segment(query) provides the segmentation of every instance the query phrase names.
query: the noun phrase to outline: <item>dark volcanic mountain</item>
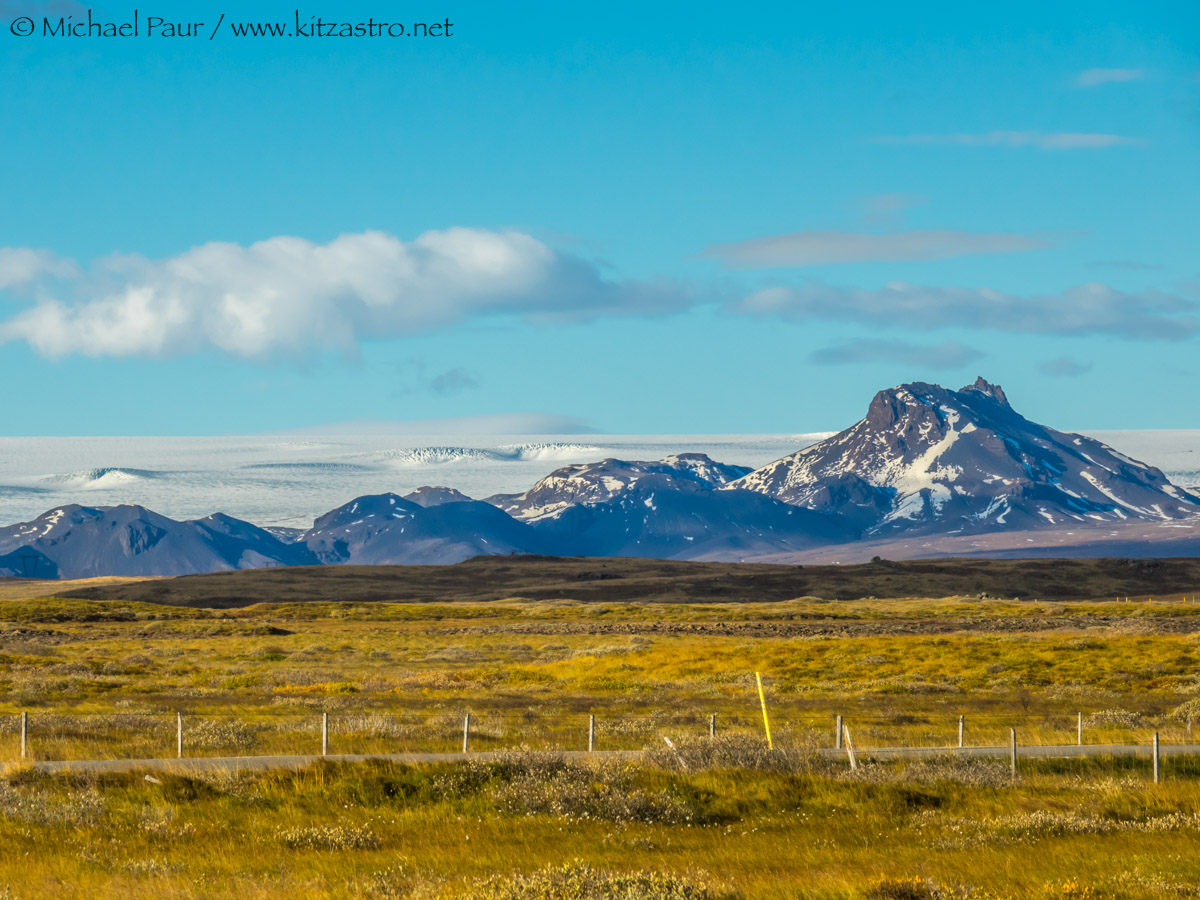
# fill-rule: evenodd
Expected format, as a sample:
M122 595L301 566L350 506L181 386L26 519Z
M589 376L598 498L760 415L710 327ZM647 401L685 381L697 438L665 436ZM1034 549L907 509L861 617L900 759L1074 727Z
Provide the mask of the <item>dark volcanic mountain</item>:
M646 475L605 501L574 504L533 521L535 531L551 536L572 555L737 560L750 556L801 551L854 537L842 522L832 516L800 508L745 490L716 490L712 484L658 474Z
M646 479L653 477L659 490L678 488L687 491L697 486L712 489L729 483L751 471L749 467L721 464L700 453L681 453L653 462L626 461L610 458L594 463L570 465L556 470L536 483L530 490L520 494L496 495L486 500L516 518L530 522L556 515L573 506L603 503L614 500Z
M834 514L874 536L905 531L929 533L996 532L1078 523L1084 525L1135 519L1160 520L1185 518L1200 513L1200 498L1169 482L1160 470L1125 456L1102 443L1084 436L1059 432L1028 420L1013 410L1001 388L981 379L957 392L926 383L907 384L877 393L865 418L841 433L744 476L727 488L755 491L806 509Z
M313 528L303 534L300 541L323 563L384 564L426 563L452 563L480 555L554 552L548 539L489 503L471 500L450 502L424 507L393 493L360 497L316 519Z
M89 507L70 505L47 512L33 521L0 528L0 554L15 556L23 551L35 551L55 566L58 577L71 579L108 575L177 575L281 565L304 565L315 561L303 546L285 544L267 532L248 523L219 513L196 521L176 521L139 506Z

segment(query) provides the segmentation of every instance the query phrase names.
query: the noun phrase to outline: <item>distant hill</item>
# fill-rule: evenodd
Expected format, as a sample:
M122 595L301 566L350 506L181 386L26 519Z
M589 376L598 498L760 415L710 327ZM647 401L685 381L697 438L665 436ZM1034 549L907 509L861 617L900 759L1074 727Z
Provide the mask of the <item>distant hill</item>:
M0 555L11 557L34 551L55 567L55 577L72 579L109 575L175 575L248 568L313 564L315 558L301 545L284 543L275 536L247 522L220 514L193 521L176 521L139 506L93 507L71 505L54 509L29 522L0 528Z
M520 556L476 558L451 566L331 566L267 569L93 586L66 591L63 596L216 608L240 607L262 602L424 602L491 601L517 597L533 601L571 599L582 603L631 601L673 603L781 602L808 596L829 601L827 617L838 618L838 599L988 595L1008 599L1080 600L1124 596L1145 597L1193 591L1200 580L1200 559L1137 560L1127 559L1071 560L932 560L820 566L766 565L645 559L591 559ZM804 633L805 615L789 619L784 606L774 628ZM1024 617L1025 628L1061 627L1049 615ZM1193 631L1192 617L1179 616L1180 631ZM589 623L580 620L574 627L586 631ZM844 629L854 624L844 618L837 627Z

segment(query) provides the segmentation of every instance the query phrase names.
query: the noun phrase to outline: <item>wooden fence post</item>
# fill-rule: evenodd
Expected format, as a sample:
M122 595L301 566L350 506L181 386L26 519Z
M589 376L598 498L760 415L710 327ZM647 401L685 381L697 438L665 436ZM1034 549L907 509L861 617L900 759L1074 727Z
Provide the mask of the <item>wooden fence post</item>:
M852 771L857 771L857 766L856 756L850 734L847 726L843 726L845 741L850 767Z
M1015 779L1017 772L1017 750L1016 733L1015 728L1010 728L1010 766L1011 774Z
M470 713L466 713L464 718L462 751L464 754L469 752L470 729L471 717Z
M843 731L843 717L839 714L836 718L835 735L835 749L841 750L843 745L842 733Z
M1160 783L1160 771L1159 732L1153 733L1153 781L1156 785Z
M27 758L28 754L28 712L24 710L21 714L20 735L20 754L21 758Z
M773 750L773 743L769 723L767 708L765 702L765 697L760 673L756 672L756 679L763 719L766 739L769 750Z
M965 716L960 714L958 721L958 747L963 749L964 745Z
M183 721L181 712L177 712L177 758L183 758Z
M709 720L709 738L715 738L716 734L716 714L711 714ZM1190 718L1189 721L1190 724Z
M324 756L328 755L328 739L329 735L328 728L328 712L322 714L322 730L321 755Z
M588 751L590 752L594 751L595 735L595 714L589 715L588 736Z

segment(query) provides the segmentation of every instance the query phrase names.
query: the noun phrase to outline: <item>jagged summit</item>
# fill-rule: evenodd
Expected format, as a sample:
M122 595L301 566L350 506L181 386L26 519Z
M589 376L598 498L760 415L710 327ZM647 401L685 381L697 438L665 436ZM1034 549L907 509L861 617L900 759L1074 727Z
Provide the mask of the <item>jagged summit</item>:
M917 529L944 531L992 531L1091 521L1180 518L1200 513L1200 498L1170 483L1160 470L1120 454L1099 441L1079 435L1062 433L1028 420L1012 409L1003 390L981 378L958 392L919 381L878 392L863 420L831 438L763 467L727 487L756 491L798 506L838 514L869 533Z
M964 387L960 389L959 393L970 391L974 391L989 397L996 401L996 402L1005 406L1009 406L1009 402L1007 397L1001 386L997 384L992 384L985 380L982 376L978 376L973 384Z

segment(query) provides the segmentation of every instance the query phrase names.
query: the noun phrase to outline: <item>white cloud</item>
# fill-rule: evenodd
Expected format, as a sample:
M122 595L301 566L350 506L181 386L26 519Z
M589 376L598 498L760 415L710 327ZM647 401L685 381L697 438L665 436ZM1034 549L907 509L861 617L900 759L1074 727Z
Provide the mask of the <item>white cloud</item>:
M998 130L984 133L889 135L870 139L870 143L905 145L942 145L984 147L1033 147L1046 150L1085 149L1101 149L1119 146L1142 146L1147 142L1143 139L1103 133L1052 133L1028 131L1006 131Z
M939 370L959 368L981 358L983 354L978 350L950 340L935 346L923 346L902 341L870 339L860 339L843 344L820 349L810 354L809 361L819 365L838 365L888 362Z
M933 287L894 282L879 289L844 288L815 284L799 288L769 287L725 306L732 313L762 317L775 316L791 320L833 320L861 322L876 327L923 329L956 327L1005 332L1068 335L1107 334L1122 337L1156 340L1181 340L1195 335L1200 328L1200 303L1157 291L1123 292L1102 284L1090 283L1050 295L1020 296L985 288Z
M1119 68L1092 68L1080 72L1075 81L1076 86L1088 88L1110 83L1118 83L1134 81L1144 78L1146 73L1143 69Z
M983 234L955 231L913 230L886 234L821 231L799 232L711 246L702 251L701 256L720 259L726 266L736 268L799 266L880 261L930 261L970 255L1020 252L1051 246L1047 239L1016 234Z
M87 272L76 272L75 295L85 298L74 303L51 296L44 285L38 303L0 324L0 341L25 341L45 356L169 356L212 349L237 357L259 359L331 349L353 354L361 340L415 333L490 314L512 314L541 319L572 319L603 315L662 314L693 303L683 288L669 283L608 280L591 262L556 251L526 234L456 228L426 232L408 243L381 231L344 235L324 245L293 237L275 237L247 246L212 242L163 261L134 256L113 258ZM23 250L9 250L0 257L0 278L6 269L25 274L38 269Z
M0 247L0 290L23 286L47 277L70 277L77 274L77 268L68 261L58 259L51 251L22 248L10 248Z

